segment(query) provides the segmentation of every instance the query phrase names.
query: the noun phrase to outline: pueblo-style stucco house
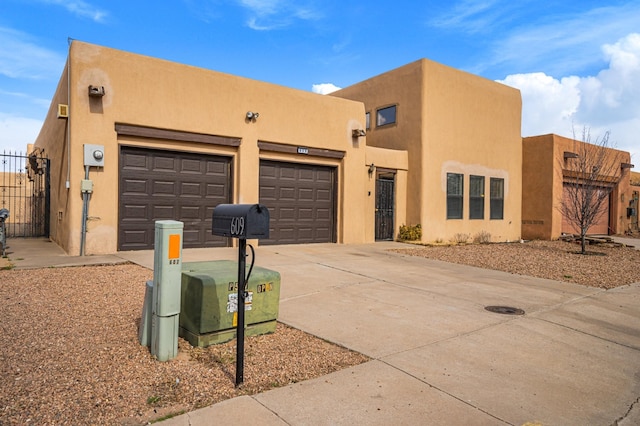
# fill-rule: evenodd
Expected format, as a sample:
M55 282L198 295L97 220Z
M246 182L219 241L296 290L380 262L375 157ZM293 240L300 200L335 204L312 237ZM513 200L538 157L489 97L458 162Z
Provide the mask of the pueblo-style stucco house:
M332 95L364 102L367 115L367 146L405 151L409 153L406 201L406 225L422 224L422 241L451 240L457 233L472 237L480 233L489 233L492 241L511 241L521 239L522 145L521 130L521 98L519 90L424 59L333 93ZM393 179L393 172L372 160L377 178ZM376 206L377 215L381 214L382 206Z
M569 185L577 171L572 162L578 162L583 154L595 156L598 150L604 154L600 163L604 166L594 179L594 185L608 192L608 201L603 204L601 212L586 234L621 234L633 229L634 212L628 208L634 206L634 195L631 187L630 156L629 152L608 148L604 148L552 134L523 138L523 200L522 234L524 239L556 239L563 234L579 234L579 230L562 215L561 208L563 201L568 199ZM635 219L637 225L637 215Z
M74 41L49 111L34 148L50 158L51 177L50 238L71 254L98 254L154 248L154 221L168 219L184 221L184 248L234 245L233 240L211 236L212 208L221 203L263 203L271 210L270 237L259 244L335 243L352 244L395 238L401 225L422 224L423 240L450 239L457 233L489 232L494 242L520 239L522 170L521 96L515 89L426 60L418 61L342 90L329 97L81 42Z

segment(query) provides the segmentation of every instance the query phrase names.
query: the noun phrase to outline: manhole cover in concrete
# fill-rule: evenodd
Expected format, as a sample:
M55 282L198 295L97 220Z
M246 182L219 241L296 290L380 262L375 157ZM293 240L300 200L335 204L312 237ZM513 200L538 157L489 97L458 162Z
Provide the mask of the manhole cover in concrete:
M507 315L524 315L525 311L521 309L513 307L503 306L488 306L484 308L486 309L485 310L495 313Z

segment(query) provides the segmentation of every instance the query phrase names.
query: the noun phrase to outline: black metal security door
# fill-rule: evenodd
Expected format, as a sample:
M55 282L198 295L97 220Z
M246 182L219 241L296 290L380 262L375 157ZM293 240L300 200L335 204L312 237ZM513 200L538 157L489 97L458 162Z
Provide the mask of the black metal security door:
M6 237L48 237L50 224L49 216L50 194L49 159L38 155L25 155L5 152L0 155L0 209L9 209L9 216L5 223Z
M375 236L376 240L393 240L394 232L394 193L395 175L392 173L386 173L384 174L379 174L376 181L376 191Z

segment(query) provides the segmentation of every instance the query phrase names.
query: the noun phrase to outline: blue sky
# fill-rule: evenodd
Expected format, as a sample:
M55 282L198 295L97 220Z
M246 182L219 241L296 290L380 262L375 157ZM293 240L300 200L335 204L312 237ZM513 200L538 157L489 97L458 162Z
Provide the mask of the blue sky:
M640 1L585 1L474 0L426 1L248 0L101 1L95 0L0 0L0 150L22 150L36 138L61 74L67 54L69 38L323 94L330 88L347 86L424 57L521 89L523 99L523 136L550 133L572 136L573 128L579 136L584 125L590 127L594 138L611 131L611 141L617 148L631 151L640 170Z

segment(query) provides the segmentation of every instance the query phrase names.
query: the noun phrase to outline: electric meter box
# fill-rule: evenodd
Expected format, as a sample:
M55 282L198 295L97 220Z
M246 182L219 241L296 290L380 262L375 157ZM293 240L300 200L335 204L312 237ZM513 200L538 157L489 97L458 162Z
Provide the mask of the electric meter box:
M267 207L261 204L220 204L214 208L212 218L212 235L236 238L249 239L269 239L269 225L270 215Z
M181 288L180 329L180 336L186 339L193 346L204 347L229 341L236 337L237 317L237 300L238 263L233 261L209 261L183 263ZM275 332L279 309L280 289L280 274L276 271L254 266L247 286L247 295L245 301L245 334L252 336Z

